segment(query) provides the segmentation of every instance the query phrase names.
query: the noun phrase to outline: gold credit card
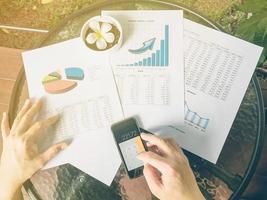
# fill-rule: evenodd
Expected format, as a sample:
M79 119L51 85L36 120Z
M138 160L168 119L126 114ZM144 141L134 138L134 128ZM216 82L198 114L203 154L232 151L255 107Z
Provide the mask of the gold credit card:
M145 149L142 141L140 136L138 136L135 138L135 142L137 153L138 154L139 154L145 151Z

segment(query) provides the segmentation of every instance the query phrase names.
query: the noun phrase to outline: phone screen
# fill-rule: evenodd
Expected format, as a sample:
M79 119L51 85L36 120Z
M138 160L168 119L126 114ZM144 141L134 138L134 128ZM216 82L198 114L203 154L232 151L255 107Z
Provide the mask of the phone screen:
M136 158L137 155L142 152L146 150L145 149L140 136L137 136L133 138L123 142L119 143L119 147L123 157L128 170L130 170L129 171L140 167L143 166L143 162Z
M115 124L111 127L115 139L120 153L123 161L127 169L128 174L130 178L132 178L140 176L143 168L143 162L136 158L139 153L146 151L146 148L140 136L141 131L137 124L136 120L134 118L130 118L125 120L124 120Z

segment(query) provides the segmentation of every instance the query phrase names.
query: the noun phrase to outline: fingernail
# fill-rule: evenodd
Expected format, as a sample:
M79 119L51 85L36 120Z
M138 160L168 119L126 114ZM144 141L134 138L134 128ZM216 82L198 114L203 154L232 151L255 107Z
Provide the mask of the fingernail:
M65 143L63 144L62 144L60 148L62 149L60 150L63 150L67 148L68 146L69 145Z
M68 139L63 142L67 145L70 145L72 143L73 139Z
M41 107L42 105L42 99L40 98L36 100L35 103L36 104L40 105Z
M30 99L26 99L25 104L26 105L27 105L31 102Z
M142 136L140 137L144 137L148 134L144 133L139 134Z
M56 121L60 118L60 115L58 114L55 115L51 117Z
M7 114L6 112L3 112L3 118L6 118Z
M43 103L42 99L38 99L38 104L39 102L42 106L42 101Z

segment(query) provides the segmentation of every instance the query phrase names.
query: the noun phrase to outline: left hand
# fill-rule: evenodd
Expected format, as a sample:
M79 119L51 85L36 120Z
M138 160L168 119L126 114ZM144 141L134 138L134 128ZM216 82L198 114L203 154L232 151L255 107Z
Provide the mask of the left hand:
M40 153L36 141L43 131L43 130L54 124L58 121L59 117L55 116L38 122L34 122L34 119L40 110L42 106L42 102L40 100L33 104L28 100L24 105L22 109L17 116L12 127L9 126L8 117L4 112L2 121L1 128L3 143L3 151L1 156L0 169L0 183L1 187L2 187L1 183L5 184L5 188L8 190L11 190L10 194L19 188L26 180L30 178L50 160L62 150L66 148L67 144L63 142L50 147L47 151ZM7 198L2 198L0 193L0 199L9 199ZM1 194L3 189L3 188L0 188Z

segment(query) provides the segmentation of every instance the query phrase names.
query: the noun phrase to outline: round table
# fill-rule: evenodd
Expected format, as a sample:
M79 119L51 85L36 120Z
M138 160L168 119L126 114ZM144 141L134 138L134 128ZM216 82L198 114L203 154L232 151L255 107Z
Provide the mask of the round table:
M263 104L261 92L256 76L254 75L251 81L223 149L216 165L210 163L190 153L185 151L195 174L198 184L202 192L207 199L236 199L241 195L249 182L255 170L262 147L264 120ZM99 200L112 200L127 199L136 200L155 199L150 193L143 176L130 182L122 166L120 167L115 178L110 187L107 186L69 164L36 173L31 179L24 184L24 187L32 199L38 199L49 200L53 199L64 200L88 199ZM155 10L172 9L180 9L184 10L184 16L187 18L215 29L220 30L219 26L209 20L201 15L181 5L177 4L172 1L144 0L126 1L112 0L92 5L79 11L65 20L48 34L46 38L34 47L45 46L73 38L78 37L81 28L84 22L92 16L99 15L101 10L134 10L151 9ZM27 85L24 71L22 70L16 83L12 98L9 112L11 122L13 121L19 109L24 101L28 96Z

